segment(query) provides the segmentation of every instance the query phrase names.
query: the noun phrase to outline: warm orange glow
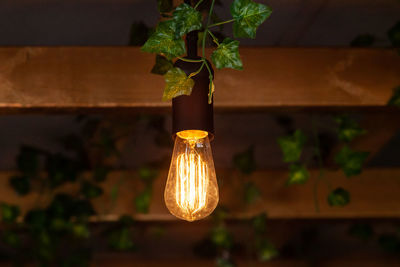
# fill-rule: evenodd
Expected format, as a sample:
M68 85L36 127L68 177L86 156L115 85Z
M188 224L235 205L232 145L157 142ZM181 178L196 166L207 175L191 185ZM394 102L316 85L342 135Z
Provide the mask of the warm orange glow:
M213 161L207 132L195 130L190 130L177 133L173 155L164 196L166 204L171 213L180 218L190 221L198 220L207 216L214 210L218 202L218 187L216 179Z
M207 180L206 173L207 167L206 165L199 155L193 153L189 154L182 154L178 156L176 164L179 171L176 186L176 201L178 206L186 213L192 216L201 209L205 207L206 201Z
M182 131L177 133L178 137L182 138L183 139L200 139L204 138L208 136L208 132L199 130L185 130L187 131Z

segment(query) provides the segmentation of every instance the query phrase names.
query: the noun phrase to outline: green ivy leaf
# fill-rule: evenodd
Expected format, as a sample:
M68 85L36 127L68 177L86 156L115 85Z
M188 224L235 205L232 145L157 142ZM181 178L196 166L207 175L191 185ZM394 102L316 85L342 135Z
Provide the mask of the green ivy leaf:
M248 149L242 152L235 155L234 155L233 159L233 163L234 167L241 171L242 173L247 174L247 175L252 173L256 168L256 164L254 156L254 147L251 145Z
M211 240L216 246L221 248L228 249L232 247L233 245L233 238L231 234L230 234L228 230L225 226L221 225L214 228L213 229L211 233Z
M172 68L164 75L166 83L166 88L165 86L163 97L163 101L167 101L172 99L173 98L183 95L190 95L194 86L195 83L193 79L189 78L184 71L179 68Z
M354 151L350 148L348 146L344 146L339 152L336 156L335 159L336 162L341 168L347 177L349 177L357 175L361 173L362 171L362 167L364 162L367 158L370 152L366 152Z
M353 47L367 47L372 46L375 41L375 37L373 35L369 34L364 34L356 37L350 44Z
M157 0L157 6L160 13L167 13L171 11L172 11L173 7L173 0Z
M359 125L353 120L350 117L346 116L337 116L335 119L339 127L338 130L338 136L339 140L346 142L351 142L353 139L366 133L366 130L359 127Z
M145 190L135 197L135 203L136 211L140 213L148 213L149 211L150 204L151 200L151 190L150 188L146 188Z
M291 164L290 167L289 177L287 181L287 185L301 184L305 184L309 178L309 173L307 169L304 165L295 164Z
M270 15L273 11L267 6L262 4L256 3L251 0L235 0L231 6L231 13L235 21L233 25L233 33L236 38L255 38L257 29Z
M98 197L103 194L103 189L100 187L94 184L87 181L84 181L81 185L81 192L85 197L90 199Z
M17 218L20 214L20 208L17 206L13 205L9 205L5 203L1 203L0 207L1 209L1 218L3 222L11 223L15 222Z
M269 261L270 260L274 258L279 254L278 251L272 243L268 240L264 238L260 238L262 239L257 240L256 244L258 257L261 262Z
M87 225L82 223L74 223L71 228L71 230L74 236L78 238L85 239L89 238L90 234L90 233L89 229Z
M189 5L185 3L183 3L177 7L173 13L173 20L175 21L176 25L175 36L177 39L190 32L196 30L200 30L202 27L202 17L201 13Z
M350 195L348 191L342 188L338 188L334 190L328 195L328 204L331 206L339 206L341 207L346 205L349 204L350 200Z
M213 53L212 52L211 58L215 66L219 69L226 68L230 68L238 70L242 70L243 69L243 65L239 54L239 41L233 40L229 38L225 38L224 40Z
M109 236L109 238L108 242L110 247L115 250L122 251L127 251L132 250L136 247L135 246L132 240L130 231L128 227L123 227L122 229L118 229L112 232Z
M307 138L301 130L296 130L294 134L289 136L283 137L278 138L278 143L280 146L283 153L283 158L284 162L294 162L299 160L302 152L303 147L306 142Z
M399 107L400 107L400 86L396 87L398 88L393 89L393 94L389 101L388 100L388 105Z
M176 28L176 24L174 20L164 21L159 23L155 31L149 38L146 43L141 47L142 51L152 53L161 54L165 56L166 58L170 60L186 53L185 43L182 38L176 38L175 33Z
M359 239L365 242L371 239L373 235L373 230L370 224L362 224L358 223L353 225L349 228L349 234L354 237Z
M151 73L161 75L165 75L169 70L173 68L173 63L169 60L163 56L159 55L156 55L156 62L151 71Z
M9 181L10 182L10 186L15 190L18 195L23 196L27 195L30 191L31 187L30 179L26 176L13 176L15 177L11 177Z
M393 27L389 29L388 34L388 36L391 42L394 47L400 47L400 21L398 21Z
M261 193L258 187L252 182L247 182L245 185L244 195L244 199L246 204L252 204L261 197Z

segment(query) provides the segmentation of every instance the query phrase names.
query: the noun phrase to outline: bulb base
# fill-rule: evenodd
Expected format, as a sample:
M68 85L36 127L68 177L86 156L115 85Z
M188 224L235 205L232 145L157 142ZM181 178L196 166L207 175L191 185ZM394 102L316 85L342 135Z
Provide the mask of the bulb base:
M190 96L183 95L172 99L172 132L174 139L178 132L189 130L199 130L209 132L209 139L212 140L214 136L214 126L213 103L209 104L208 102L209 84L209 74L207 68L203 67L202 71L192 78L195 82L192 92ZM202 63L194 63L178 60L175 64L175 66L183 70L188 75L191 73L195 72L200 68ZM199 57L190 57L190 59L202 59ZM210 62L208 66L211 66Z

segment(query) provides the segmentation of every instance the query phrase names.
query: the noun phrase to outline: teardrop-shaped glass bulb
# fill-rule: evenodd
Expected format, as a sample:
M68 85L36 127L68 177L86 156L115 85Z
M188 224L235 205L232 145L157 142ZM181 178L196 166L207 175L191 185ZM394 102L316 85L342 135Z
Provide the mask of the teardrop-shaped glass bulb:
M176 138L170 168L164 194L165 203L169 211L176 217L189 221L199 220L211 214L218 204L219 196L218 187L212 155L210 143L207 132L198 130L178 131Z

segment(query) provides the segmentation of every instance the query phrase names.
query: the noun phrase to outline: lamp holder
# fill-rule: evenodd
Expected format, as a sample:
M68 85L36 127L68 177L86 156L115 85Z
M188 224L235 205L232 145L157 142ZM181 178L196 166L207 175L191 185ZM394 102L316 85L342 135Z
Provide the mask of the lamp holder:
M209 84L209 73L207 68L203 67L202 71L193 77L192 78L195 82L191 95L183 95L172 99L172 129L173 137L175 138L177 132L188 130L202 130L208 132L210 140L212 140L214 136L214 127L213 100L210 105L208 102ZM186 38L187 54L186 59L202 59L197 54L198 31L194 31L187 34ZM177 60L173 66L177 67L181 69L188 75L198 70L202 65L201 61L196 63ZM211 64L207 60L212 72Z

